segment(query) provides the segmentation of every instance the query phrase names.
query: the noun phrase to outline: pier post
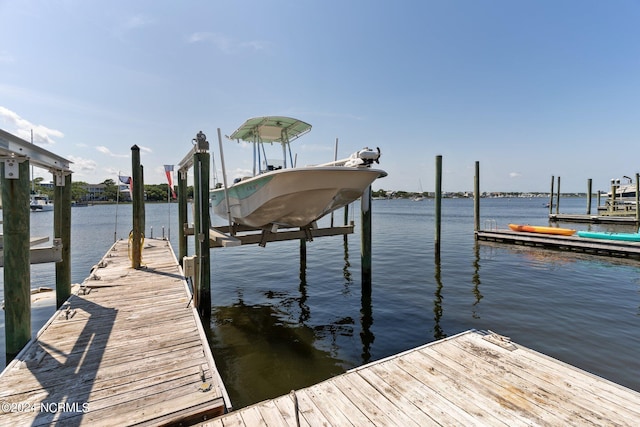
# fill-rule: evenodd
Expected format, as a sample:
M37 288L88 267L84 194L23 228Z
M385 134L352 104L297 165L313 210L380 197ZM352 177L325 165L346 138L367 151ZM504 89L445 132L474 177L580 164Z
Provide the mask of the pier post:
M71 173L64 175L58 171L54 176L55 182L54 197L55 201L54 206L54 237L60 239L62 244L61 255L61 261L55 263L56 279L56 307L60 308L64 302L68 299L71 294L71 220Z
M475 164L474 189L474 231L480 231L480 168L479 161L476 161Z
M143 202L144 192L142 178L140 163L140 151L139 146L135 145L131 147L132 155L133 203L133 219L132 242L131 256L132 268L137 269L141 266L142 239L144 226L141 220L141 215L144 215L143 210Z
M442 206L441 208L442 190L442 155L437 155L436 158L435 195L435 250L436 256L439 256L440 250L441 224L441 214Z
M640 182L637 181L640 179L640 173L636 173L636 225L638 225L638 221L640 221Z
M371 193L371 186L368 186L364 191L361 197L361 268L362 288L364 293L367 288L370 293L372 274L371 256L372 254L372 233L371 204L372 200Z
M210 167L209 144L204 133L200 132L196 136L197 149L193 156L194 180L194 229L196 253L198 261L197 290L198 294L197 305L198 312L201 317L209 318L211 314L210 245L209 233L210 225L209 200L209 175Z
M557 184L556 203L556 214L559 214L559 206L561 190L560 188L561 186L561 179L559 175L557 178Z
M5 321L6 363L10 362L31 339L31 306L30 283L30 223L29 190L29 168L30 162L25 158L5 159L2 163L1 178L3 214L4 289L5 307L4 313Z
M187 250L187 234L184 228L188 226L187 221L187 170L179 170L178 175L178 214L179 230L178 235L179 257L179 262L182 267L183 265L183 258L188 255Z
M587 209L586 214L589 215L591 214L592 196L592 180L593 179L589 178L587 184Z
M551 179L550 191L549 210L549 215L552 215L553 211L553 206L554 188L554 184L555 178L552 174Z

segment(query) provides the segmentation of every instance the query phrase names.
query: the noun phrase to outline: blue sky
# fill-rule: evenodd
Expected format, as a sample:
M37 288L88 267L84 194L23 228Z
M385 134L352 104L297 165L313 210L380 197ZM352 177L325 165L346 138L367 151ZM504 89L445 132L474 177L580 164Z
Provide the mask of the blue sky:
M229 135L250 116L287 115L312 123L313 131L292 144L300 165L333 161L334 141L339 137L339 158L366 146L381 148L381 165L390 175L374 183L374 188L434 191L435 155L443 155L444 191L472 190L475 161L481 162L481 191L549 191L551 176L562 176L562 191L586 191L587 178L593 179L594 189L608 190L609 179L640 172L638 140L640 131L640 2L634 0L596 1L427 0L382 2L353 0L185 1L0 0L0 127L28 139L32 128L36 143L73 161L74 180L97 182L131 172L130 146L140 145L146 183L166 183L163 165L178 163L191 148L191 140L199 130L206 132L220 170L216 129ZM224 140L225 159L229 178L251 169L251 149Z

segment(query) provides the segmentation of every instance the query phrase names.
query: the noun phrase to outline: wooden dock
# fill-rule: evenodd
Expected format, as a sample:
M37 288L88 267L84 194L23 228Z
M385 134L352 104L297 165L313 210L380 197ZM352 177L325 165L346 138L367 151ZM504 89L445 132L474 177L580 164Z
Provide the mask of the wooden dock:
M0 375L0 425L89 425L94 426L133 425L192 424L223 414L230 406L225 388L221 380L199 319L191 304L188 286L168 241L147 239L142 252L142 269L132 269L127 241L116 242L79 288L55 314Z
M200 425L210 427L237 426L367 426L444 426L455 425L473 426L592 425L638 426L640 419L640 393L631 390L513 343L509 339L493 333L468 331L461 334L423 346L389 358L371 363L307 388L235 411Z
M476 232L476 240L485 241L526 246L538 247L573 252L604 256L609 256L621 258L640 259L640 242L629 242L616 240L596 239L587 238L576 236L567 236L536 233L531 233L519 232L508 230L482 230Z
M549 220L553 222L568 222L581 223L604 224L638 225L638 221L635 216L620 216L598 215L576 214L562 214L549 214Z

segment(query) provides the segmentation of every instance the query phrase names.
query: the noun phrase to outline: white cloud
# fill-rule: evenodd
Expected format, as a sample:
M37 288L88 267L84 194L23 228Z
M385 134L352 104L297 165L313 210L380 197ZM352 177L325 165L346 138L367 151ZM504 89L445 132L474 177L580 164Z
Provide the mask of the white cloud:
M50 145L55 144L54 138L61 138L65 136L61 131L54 129L47 128L46 126L33 124L16 113L0 105L0 122L5 122L14 127L14 133L19 137L27 141L31 141L31 134L33 131L33 143L40 145Z
M69 155L68 158L73 164L72 168L74 171L87 172L95 171L97 168L97 162L93 160L89 159L85 159L74 155Z
M134 15L125 17L119 21L113 31L114 36L123 41L126 35L131 32L148 26L153 24L153 20L143 15Z
M190 35L187 39L188 43L198 43L203 42L211 44L221 51L221 52L229 54L248 49L256 51L266 50L270 46L270 42L258 40L244 41L236 41L228 37L221 34L209 32L197 32Z
M510 172L509 175L510 178L516 178L522 176L520 173L516 172Z
M130 156L127 154L117 154L113 153L110 149L104 146L97 146L96 149L97 150L102 153L111 157L122 158L127 158Z
M151 148L140 146L138 146L140 150L140 151L148 153L152 153L153 152Z

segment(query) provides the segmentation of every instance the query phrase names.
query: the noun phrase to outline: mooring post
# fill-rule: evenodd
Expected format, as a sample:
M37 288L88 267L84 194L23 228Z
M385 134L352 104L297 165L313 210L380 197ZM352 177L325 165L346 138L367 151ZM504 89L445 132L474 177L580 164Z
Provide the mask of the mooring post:
M178 235L179 257L179 262L182 267L183 265L183 258L188 255L187 236L185 228L188 226L187 221L187 170L179 170L178 175L178 214L179 230Z
M593 179L589 178L587 184L587 210L586 214L589 215L591 214L592 194L592 180Z
M194 177L194 209L195 213L194 224L195 245L198 262L198 282L196 287L198 294L198 300L197 304L199 315L206 318L210 317L211 313L210 245L209 232L210 223L209 202L209 175L210 167L209 144L204 133L199 132L196 137L196 150L193 157Z
M3 212L3 227L4 277L6 364L10 362L30 340L31 336L30 255L30 227L29 168L30 162L24 158L12 158L1 161L2 167L1 180Z
M474 189L474 229L476 232L480 230L480 168L479 161L476 161L475 164Z
M555 178L552 174L551 179L550 193L549 206L549 215L551 215L553 211L552 212L553 207L554 189L554 184Z
M55 201L54 206L54 237L60 240L62 245L61 254L61 261L55 263L56 279L56 307L60 308L64 302L68 299L71 294L71 197L71 173L65 175L61 172L56 172L54 176L55 183L54 196Z
M139 189L143 185L140 164L140 151L139 146L135 145L131 147L132 157L132 174L133 184L132 188L133 208L133 221L131 258L132 268L137 269L141 266L142 239L144 226L141 221L141 215L142 213L144 192Z
M561 179L559 175L557 178L557 184L556 203L556 214L559 214L559 207L561 188Z
M441 210L442 188L442 155L437 155L435 169L436 167L435 186L435 250L437 256L440 252L441 222Z
M636 224L637 226L640 219L640 182L637 181L640 179L640 173L636 173Z
M371 186L368 186L364 191L361 197L361 275L363 292L371 287L372 273L371 256L372 258L372 238L371 197Z

